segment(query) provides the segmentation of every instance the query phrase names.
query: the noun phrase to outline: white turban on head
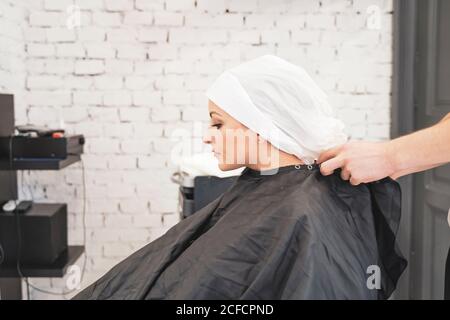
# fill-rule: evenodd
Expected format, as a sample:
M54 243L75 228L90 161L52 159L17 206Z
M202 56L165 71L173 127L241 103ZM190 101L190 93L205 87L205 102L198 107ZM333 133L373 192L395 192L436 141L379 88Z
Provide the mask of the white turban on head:
M273 55L265 55L234 67L222 73L207 90L206 95L209 99L235 119L270 142L273 146L287 153L295 155L308 164L313 163L324 150L346 142L348 137L344 132L345 127L343 122L334 117L332 107L328 102L325 94L302 68Z

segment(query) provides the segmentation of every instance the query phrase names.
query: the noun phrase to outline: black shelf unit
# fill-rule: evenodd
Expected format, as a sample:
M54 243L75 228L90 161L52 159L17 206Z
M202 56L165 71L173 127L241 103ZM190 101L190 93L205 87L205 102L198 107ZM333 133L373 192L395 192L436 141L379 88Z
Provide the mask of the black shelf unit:
M17 199L17 170L59 170L68 166L81 160L80 155L71 155L64 159L13 159L12 169L8 157L3 156L0 160L0 202L6 200ZM20 271L24 277L64 277L68 267L78 260L85 250L84 246L75 245L77 246L69 246L52 264L48 265L20 264ZM0 279L1 299L6 300L11 300L22 299L22 282L17 270L17 266L7 265L0 265ZM0 136L11 136L14 132L14 100L12 95L6 94L0 94ZM47 204L35 204L43 206Z
M13 159L12 166L12 170L59 170L69 166L81 160L81 157L78 155L71 155L64 159L51 158L29 159ZM0 170L10 170L10 164L8 160L2 159L0 161Z
M20 268L21 273L25 277L41 277L45 278L54 277L63 277L66 272L68 267L78 260L78 259L84 252L84 246L69 246L65 252L59 256L57 260L50 265L34 265L22 264ZM4 265L0 267L0 278L15 278L19 277L16 265Z

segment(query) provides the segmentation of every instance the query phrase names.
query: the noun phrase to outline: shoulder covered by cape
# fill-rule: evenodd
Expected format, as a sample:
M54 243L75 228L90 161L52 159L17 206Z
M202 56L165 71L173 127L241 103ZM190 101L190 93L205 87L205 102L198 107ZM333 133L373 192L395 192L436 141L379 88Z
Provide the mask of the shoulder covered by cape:
M282 167L276 175L262 176L247 168L228 191L205 207L171 228L162 236L136 252L118 264L97 281L78 294L74 299L386 299L391 295L399 278L406 266L406 262L397 249L395 239L400 219L401 192L398 183L389 178L355 187L340 179L338 172L330 176L322 176L316 166L312 170L290 166Z

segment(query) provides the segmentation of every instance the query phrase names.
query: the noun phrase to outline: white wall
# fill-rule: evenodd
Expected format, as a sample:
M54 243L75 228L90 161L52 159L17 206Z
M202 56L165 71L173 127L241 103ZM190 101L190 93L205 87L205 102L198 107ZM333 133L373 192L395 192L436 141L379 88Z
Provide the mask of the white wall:
M207 121L206 102L203 92L215 77L226 68L262 54L273 53L305 67L326 91L353 138L384 139L389 136L392 53L392 1L372 0L245 0L23 0L26 9L15 1L0 0L0 39L7 44L0 47L0 90L15 92L25 98L17 106L17 122L59 126L62 118L69 132L83 133L87 138L84 160L87 186L87 271L83 287L92 282L116 263L140 247L158 237L178 221L177 208L177 187L169 180L175 166L168 159L174 142L169 139L173 130L180 127L190 129L195 121ZM68 202L70 211L70 240L72 244L82 242L82 196L83 190L81 166L77 164L59 172L24 172L22 197L54 202ZM31 279L32 283L47 290L61 291L66 279ZM77 20L70 9L74 2L81 10L81 26L71 29L66 26ZM54 296L32 291L32 298L59 298ZM379 20L372 12L379 9Z

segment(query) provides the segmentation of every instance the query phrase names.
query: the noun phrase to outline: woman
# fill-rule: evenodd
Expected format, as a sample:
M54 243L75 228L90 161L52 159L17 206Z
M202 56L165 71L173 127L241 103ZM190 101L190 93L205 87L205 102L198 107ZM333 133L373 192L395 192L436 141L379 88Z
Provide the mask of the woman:
M304 70L277 57L267 55L242 64L223 73L207 91L211 126L203 142L211 144L222 170L230 170L241 167L246 167L231 188L210 204L174 226L162 236L121 262L100 279L74 298L79 299L376 299L389 297L406 265L404 259L398 255L395 246L395 236L400 216L400 188L390 178L355 188L335 174L325 177L321 175L314 161L322 150L346 141L342 123L334 117L324 95Z

